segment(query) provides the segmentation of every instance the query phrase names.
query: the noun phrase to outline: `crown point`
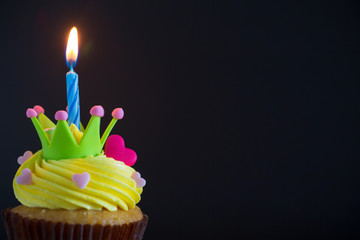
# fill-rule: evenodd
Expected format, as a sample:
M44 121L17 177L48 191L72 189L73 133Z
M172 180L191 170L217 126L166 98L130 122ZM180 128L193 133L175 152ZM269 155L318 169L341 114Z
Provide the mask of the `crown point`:
M30 108L28 110L27 108L26 115L29 119L30 118L36 117L38 115L36 111L34 109Z
M112 115L113 117L120 120L121 119L124 117L124 112L122 108L117 108L113 110Z
M40 113L44 113L44 108L38 105L34 106L33 109L37 112L38 116Z
M57 121L62 120L67 120L68 116L68 113L66 111L60 110L61 111L57 111L55 115L55 118Z
M93 107L92 107L90 111L90 114L93 116L103 117L104 115L104 110L102 106L98 105Z

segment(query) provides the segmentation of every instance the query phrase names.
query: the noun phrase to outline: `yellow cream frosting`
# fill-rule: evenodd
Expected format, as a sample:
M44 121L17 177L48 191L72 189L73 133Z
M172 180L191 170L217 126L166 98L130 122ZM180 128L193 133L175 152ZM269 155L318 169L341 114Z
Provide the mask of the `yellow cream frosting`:
M98 210L105 209L112 211L133 209L140 200L140 195L143 189L136 186L136 182L130 176L136 171L122 162L109 158L104 155L99 156L74 159L52 160L44 160L42 157L42 150L40 150L22 164L18 170L13 181L13 187L16 198L24 205L30 207L37 207L53 209L64 209L71 210L84 208L90 210ZM81 174L84 172L90 173L90 180L84 189L80 189L72 180L73 174ZM30 169L32 174L32 184L26 185L21 185L16 182L16 177L20 176L25 168Z

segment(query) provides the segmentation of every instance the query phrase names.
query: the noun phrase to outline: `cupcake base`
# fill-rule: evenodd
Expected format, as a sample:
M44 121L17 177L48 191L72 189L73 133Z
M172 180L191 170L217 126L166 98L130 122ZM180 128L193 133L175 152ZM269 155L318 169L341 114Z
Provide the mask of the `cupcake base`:
M120 225L80 224L72 224L61 222L46 221L39 219L35 219L27 217L23 217L17 213L10 210L13 208L3 209L2 213L8 237L9 240L62 240L86 240L90 239L95 240L141 240L144 234L148 221L148 217L143 213L143 219L138 221Z

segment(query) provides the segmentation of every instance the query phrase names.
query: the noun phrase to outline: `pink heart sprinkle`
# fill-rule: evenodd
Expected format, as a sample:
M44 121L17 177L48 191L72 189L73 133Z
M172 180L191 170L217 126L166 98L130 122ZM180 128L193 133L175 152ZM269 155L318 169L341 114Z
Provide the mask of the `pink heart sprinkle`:
M76 184L78 188L83 189L87 186L90 180L90 174L88 172L84 172L81 174L73 174L72 177L72 181Z
M126 148L125 149L125 144L123 138L119 135L110 135L107 140L104 151L106 156L114 159L120 161L124 162L127 166L131 166L135 164L137 157L136 153L132 149Z
M33 109L38 113L36 114L44 113L44 108L38 105L34 106Z
M26 168L22 170L22 175L21 175L17 177L16 178L16 182L21 185L29 185L33 183L32 178L32 174L30 169L28 168Z
M19 156L17 160L17 162L21 165L34 154L30 151L26 151L23 155L24 156Z
M66 111L60 110L61 111L57 111L55 115L55 118L57 121L62 120L67 120L68 116L68 113Z
M27 108L26 115L29 119L30 118L36 117L38 115L36 111L34 109L30 108L28 110Z
M144 187L146 184L146 180L142 178L141 179L141 174L138 172L134 172L131 176L131 178L135 180L136 183L136 187Z
M117 108L113 110L112 114L113 118L119 119L119 120L123 118L124 116L124 112L122 108Z
M94 106L93 106L90 111L90 114L93 116L103 117L104 115L104 110L102 106L98 105Z

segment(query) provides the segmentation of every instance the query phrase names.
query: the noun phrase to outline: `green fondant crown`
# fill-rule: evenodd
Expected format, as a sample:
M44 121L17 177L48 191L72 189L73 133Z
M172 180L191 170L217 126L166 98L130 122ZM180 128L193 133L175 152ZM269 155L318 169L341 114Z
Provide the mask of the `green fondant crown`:
M104 109L100 106L95 106L91 109L90 113L92 116L85 130L81 125L80 131L73 123L69 128L69 124L67 121L68 114L64 111L58 111L55 115L55 119L58 121L56 125L44 114L43 108L39 106L35 106L34 109L28 109L26 113L33 123L41 141L44 159L48 159L57 160L61 159L82 158L90 156L95 156L100 154L107 138L118 119L122 119L123 115L123 110L120 108L115 109L112 114L113 118L100 139L100 122L101 118L104 114Z

